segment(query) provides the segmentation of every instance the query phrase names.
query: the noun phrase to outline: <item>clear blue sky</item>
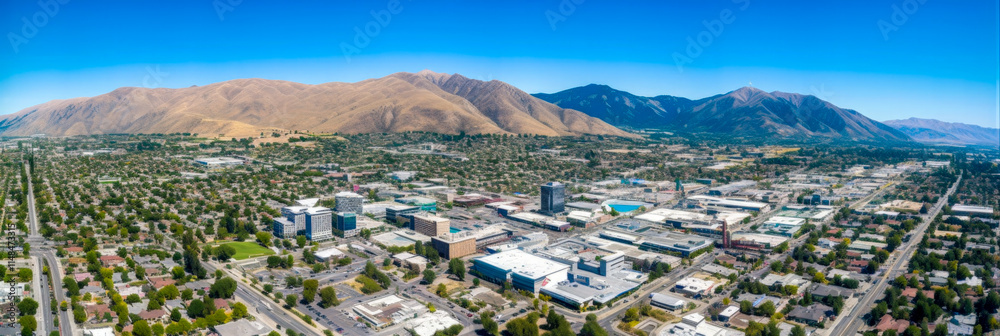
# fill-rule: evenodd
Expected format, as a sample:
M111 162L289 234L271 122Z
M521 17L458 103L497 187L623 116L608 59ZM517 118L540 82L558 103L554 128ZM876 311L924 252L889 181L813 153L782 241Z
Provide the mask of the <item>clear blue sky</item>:
M0 30L6 38L0 45L0 115L51 100L98 95L122 86L183 87L239 78L256 77L314 83L337 81L352 82L402 71L416 72L423 69L505 81L531 92L552 92L596 82L642 95L666 94L699 98L733 90L750 82L760 89L814 94L845 108L855 109L877 120L921 117L998 127L998 10L996 1L810 1L665 1L631 2L588 0L484 1L399 1L399 7L383 27L370 13L389 10L390 1L261 1L257 0L133 1L69 1L48 12L35 1L4 1L0 6ZM355 27L362 29L379 27L367 45L355 45ZM696 41L701 34L705 47L689 52L689 37ZM713 35L705 23L728 21ZM345 57L343 45L354 45L356 53ZM678 66L677 57L687 58Z

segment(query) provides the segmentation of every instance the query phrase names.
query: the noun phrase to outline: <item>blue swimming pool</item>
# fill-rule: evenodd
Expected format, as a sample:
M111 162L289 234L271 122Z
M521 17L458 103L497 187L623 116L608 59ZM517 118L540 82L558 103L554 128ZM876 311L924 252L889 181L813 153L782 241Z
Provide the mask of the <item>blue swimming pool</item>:
M462 231L462 230L454 228L448 228L450 229L450 233L457 233Z
M618 204L608 204L608 206L609 206L620 213L624 213L628 212L633 211L641 207L641 205Z

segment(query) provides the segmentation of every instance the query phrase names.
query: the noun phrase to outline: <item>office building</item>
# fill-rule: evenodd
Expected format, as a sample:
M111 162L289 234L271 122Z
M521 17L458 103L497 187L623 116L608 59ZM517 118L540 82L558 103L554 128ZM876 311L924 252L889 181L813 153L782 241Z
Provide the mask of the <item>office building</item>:
M336 193L335 198L336 203L335 208L335 212L352 212L359 216L363 215L363 197L353 192L345 192Z
M417 206L390 206L385 209L385 216L388 221L395 223L399 223L402 218L402 215L415 213L421 211L421 208Z
M562 183L556 182L550 182L545 184L541 185L541 212L549 214L555 214L565 212L565 187Z
M457 233L445 233L431 238L433 247L437 250L442 257L449 259L462 257L476 253L476 237L469 230Z
M473 268L479 272L484 280L499 283L510 281L515 289L524 290L537 294L543 287L568 280L568 273L570 266L551 260L533 255L524 251L515 249L501 252L473 259Z
M333 231L339 236L344 238L356 236L360 231L357 227L357 221L356 214L351 212L342 212L337 214L336 230Z
M273 225L273 232L275 237L282 238L294 238L297 232L295 223L290 221L286 218L282 217L274 218Z
M329 239L333 237L332 230L333 213L329 208L321 207L310 207L306 212L306 238L313 241Z
M433 237L450 232L450 220L448 219L428 214L421 215L413 215L413 225L412 229L417 232L428 236Z

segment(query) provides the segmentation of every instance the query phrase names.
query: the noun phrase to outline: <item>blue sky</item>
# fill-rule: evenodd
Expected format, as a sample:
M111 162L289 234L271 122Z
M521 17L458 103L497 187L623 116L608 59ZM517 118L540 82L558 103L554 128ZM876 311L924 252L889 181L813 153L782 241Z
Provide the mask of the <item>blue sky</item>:
M482 1L317 1L285 2L252 0L102 1L43 0L44 7L35 1L6 1L0 4L0 30L7 39L0 46L0 115L51 100L98 95L122 86L178 88L240 78L255 77L313 83L362 80L401 71L417 72L423 69L505 81L531 92L553 92L590 83L605 84L640 95L667 94L699 99L753 83L757 88L815 95L878 120L921 117L998 127L998 99L998 10L996 1L875 0L865 1L771 1L751 0L618 2L594 0ZM356 42L358 29L366 36Z

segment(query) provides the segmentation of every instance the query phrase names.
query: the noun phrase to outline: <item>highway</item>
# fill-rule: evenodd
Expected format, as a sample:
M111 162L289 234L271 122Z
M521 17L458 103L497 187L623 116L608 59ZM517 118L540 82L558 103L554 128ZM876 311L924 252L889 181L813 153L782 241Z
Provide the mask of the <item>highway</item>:
M863 317L871 308L877 298L881 298L884 294L885 289L893 275L905 270L925 231L946 203L948 199L956 190L961 181L961 173L959 178L939 200L927 215L923 215L923 222L918 226L908 242L904 243L902 251L897 250L890 259L891 266L886 270L881 278L877 279L874 285L846 316L840 317L831 329L830 336L854 336L865 323Z

